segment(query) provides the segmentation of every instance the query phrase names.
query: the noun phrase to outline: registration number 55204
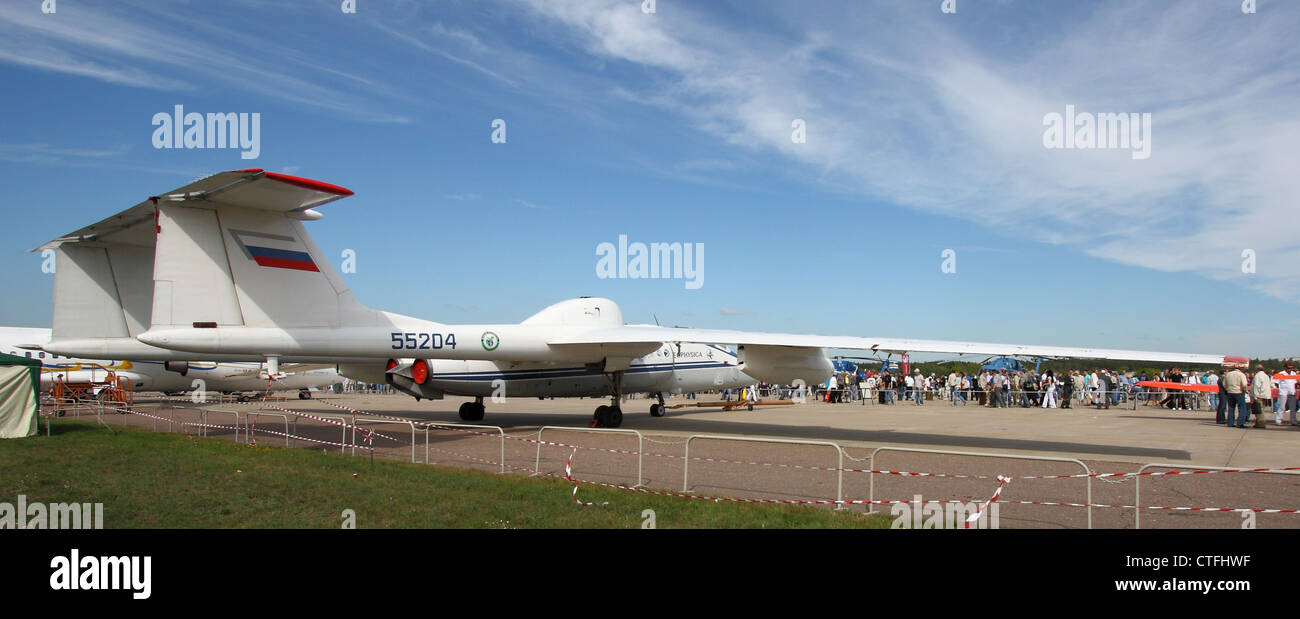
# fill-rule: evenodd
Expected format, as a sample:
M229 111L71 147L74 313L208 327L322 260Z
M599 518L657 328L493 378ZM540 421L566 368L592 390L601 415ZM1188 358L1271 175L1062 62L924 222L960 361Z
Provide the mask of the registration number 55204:
M455 334L427 333L391 332L392 350L434 350L446 348L455 349L456 345Z

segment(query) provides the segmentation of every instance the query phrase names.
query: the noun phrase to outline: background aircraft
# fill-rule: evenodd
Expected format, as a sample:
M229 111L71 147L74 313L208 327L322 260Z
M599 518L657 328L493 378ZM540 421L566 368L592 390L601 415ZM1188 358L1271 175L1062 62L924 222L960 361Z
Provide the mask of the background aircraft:
M51 390L58 376L68 383L103 382L110 372L129 381L133 391L157 391L167 393L189 392L198 389L215 392L234 393L297 390L301 397L310 397L309 388L327 387L342 382L342 378L334 368L317 368L283 374L271 382L261 363L213 362L186 362L186 371L182 373L167 369L162 362L126 360L100 360L66 357L38 349L49 342L51 330L36 328L0 327L0 352L39 360L42 364L41 377L41 391Z

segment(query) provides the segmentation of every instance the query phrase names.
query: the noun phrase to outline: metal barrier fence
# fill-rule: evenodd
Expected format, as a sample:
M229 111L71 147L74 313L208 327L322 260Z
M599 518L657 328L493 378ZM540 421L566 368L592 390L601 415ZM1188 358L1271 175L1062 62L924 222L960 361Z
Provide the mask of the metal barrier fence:
M540 460L543 434L546 430L559 431L585 432L589 433L632 434L636 436L638 442L636 455L638 467L637 482L632 488L642 487L643 483L643 448L644 440L642 435L639 431L630 429L606 428L565 427L553 426L544 426L538 429L537 439L534 475L540 475Z
M313 416L324 419L337 420L342 427L341 430L342 434L341 439L339 444L340 454L345 453L347 448L344 446L348 443L347 436L348 426L351 425L348 419L354 419L356 416L348 417L338 415L318 414L313 412ZM355 448L352 453L355 455Z
M506 436L503 429L499 426L466 424L454 423L448 423L444 424L423 424L426 429L426 463L430 462L429 455L428 430L433 429L440 429L455 430L461 428L466 428L488 430L495 430L499 435L500 447L499 464L500 466L499 473L504 475L506 466L505 451L505 440Z
M876 456L883 451L888 451L978 457L1003 458L1038 461L1065 462L1079 465L1085 475L1085 498L1084 503L1087 507L1087 528L1092 529L1092 494L1091 490L1092 472L1087 465L1078 459L1010 454L999 454L976 452L969 452L946 450L933 450L885 446L874 449L868 457L869 468L873 471L869 476L869 485L868 500L875 500L874 489L875 484ZM874 513L874 506L868 509L868 513Z
M97 402L90 402L68 398L50 398L43 398L42 404L47 404L54 409L46 415L47 418L55 415L64 416L70 411L75 419L79 419L83 411L90 413L103 405Z
M221 414L231 414L234 418L234 424L233 426L235 434L234 438L235 442L239 442L239 434L242 411L223 409L202 409L201 418L200 435L204 437L208 437L208 415L212 413Z
M843 450L837 443L826 441L815 441L735 436L709 435L691 435L686 439L683 461L683 492L691 492L689 487L690 455L691 443L697 439L748 442L795 444L823 446L833 447L836 451L838 459L836 464L837 478L837 486L836 501L843 501L843 492L844 454ZM836 510L845 509L843 505L838 505Z
M296 432L290 432L290 421L288 415L283 413L262 411L250 411L245 414L245 436L247 444L251 444L255 437L253 437L253 428L255 424L254 418L262 416L271 416L283 418L285 426L285 447L291 447L291 438Z
M1200 466L1196 465L1166 464L1159 463L1148 463L1139 468L1134 477L1134 529L1140 529L1140 515L1143 510L1140 500L1140 485L1143 474L1148 468L1163 468L1185 470L1237 470L1241 467ZM1263 474L1300 475L1294 471L1253 471L1249 474Z
M356 440L356 432L355 427L362 424L381 425L400 425L404 424L410 427L411 435L411 463L417 463L416 450L416 442L415 437L416 433L415 424L411 421L401 421L384 419L366 418L355 419L353 423L354 427L353 434L353 455L355 455ZM427 445L427 428L426 430L426 447ZM371 445L373 448L374 443L372 438Z

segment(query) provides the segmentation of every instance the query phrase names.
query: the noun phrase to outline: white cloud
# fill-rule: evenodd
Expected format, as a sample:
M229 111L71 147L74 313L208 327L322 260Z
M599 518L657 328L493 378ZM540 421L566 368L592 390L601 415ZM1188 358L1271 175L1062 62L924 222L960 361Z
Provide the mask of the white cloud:
M633 66L647 73L647 80L619 81L617 96L681 113L723 141L760 152L778 153L797 164L790 176L835 191L875 198L990 225L1122 263L1234 281L1279 298L1300 301L1300 244L1291 222L1300 179L1292 169L1300 154L1300 83L1293 77L1300 55L1292 30L1300 6L1270 4L1270 12L1250 16L1196 3L1129 3L1044 12L1031 23L976 25L969 20L994 18L973 5L961 19L885 1L838 13L834 21L814 9L746 4L744 11L774 13L737 23L684 4L648 17L633 3L611 0L519 0L548 27L548 37L601 61L593 75L610 66ZM1042 146L1043 116L1071 104L1081 111L1153 114L1152 155L1144 161L1118 150L1047 150ZM1240 253L1248 247L1260 256L1257 274L1242 275ZM807 144L791 143L791 119L807 120ZM762 33L746 23L781 23L781 31ZM996 17L1016 20L1023 11L1005 9ZM1008 40L1008 33L1032 32L1032 39Z
M340 79L366 86L364 93L383 89L376 83L321 63L315 58L271 40L214 25L195 15L158 10L153 3L135 5L120 18L120 12L86 5L47 16L28 4L0 3L0 62L101 80L110 83L168 91L191 92L219 85L337 114L344 114L371 122L408 122L407 118L374 108L373 100L327 84Z

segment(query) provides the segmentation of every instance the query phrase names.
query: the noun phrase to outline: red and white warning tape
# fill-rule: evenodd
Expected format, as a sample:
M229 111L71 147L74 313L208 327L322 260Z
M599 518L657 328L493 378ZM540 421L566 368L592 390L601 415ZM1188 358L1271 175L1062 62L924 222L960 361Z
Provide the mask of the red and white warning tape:
M969 528L972 523L976 522L988 507L990 505L998 501L1001 493L1006 484L1010 482L1010 478L1000 475L997 477L999 484L991 498L980 506L976 511L969 516L963 525L963 528Z
M407 445L404 441L369 428L307 413L293 410L268 404L262 403L263 407L285 413L350 429L363 434L363 440L373 440L368 437L375 436L404 445Z

